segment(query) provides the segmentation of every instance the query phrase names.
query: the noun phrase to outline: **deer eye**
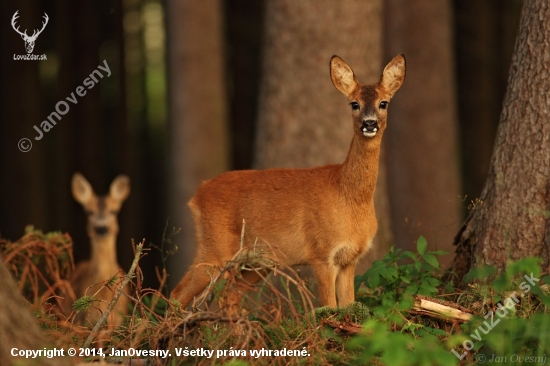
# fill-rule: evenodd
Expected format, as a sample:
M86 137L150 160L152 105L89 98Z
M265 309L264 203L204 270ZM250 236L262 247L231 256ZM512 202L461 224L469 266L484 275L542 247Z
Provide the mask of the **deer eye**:
M380 102L379 108L382 109L386 109L388 104L388 102L387 101L384 101Z
M352 108L352 110L358 110L360 108L359 103L355 102L351 102L350 104Z

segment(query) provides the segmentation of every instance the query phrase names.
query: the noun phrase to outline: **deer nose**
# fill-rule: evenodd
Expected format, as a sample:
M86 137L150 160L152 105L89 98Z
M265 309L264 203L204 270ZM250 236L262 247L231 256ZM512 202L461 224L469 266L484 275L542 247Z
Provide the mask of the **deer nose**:
M365 120L363 121L362 130L365 131L377 131L378 128L376 120L368 119L370 120Z
M103 235L107 234L108 230L109 229L105 226L96 226L95 228L94 226L95 233L98 235Z

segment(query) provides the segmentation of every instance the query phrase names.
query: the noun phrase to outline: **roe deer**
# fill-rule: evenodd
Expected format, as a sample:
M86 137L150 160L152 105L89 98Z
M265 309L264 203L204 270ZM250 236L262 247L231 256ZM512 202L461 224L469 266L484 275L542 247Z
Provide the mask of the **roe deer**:
M90 296L94 294L109 280L115 276L122 280L124 273L117 261L116 250L116 240L119 230L117 216L123 202L128 197L130 190L130 179L126 176L120 175L111 183L109 194L105 196L96 196L89 182L80 173L74 173L72 180L72 193L75 200L82 205L88 217L87 232L91 242L91 260L80 262L76 267L70 280L76 299L86 295ZM83 324L86 319L94 324L105 310L113 297L116 286L110 288L103 288L95 297L101 301L93 303L87 317L84 312L77 314L76 323ZM109 325L119 325L127 313L129 301L125 296L121 296L110 315ZM66 312L74 300L67 296L65 307Z
M353 136L347 157L342 164L305 169L281 169L230 171L203 183L189 203L194 218L198 243L197 253L192 266L171 293L171 297L179 301L184 309L208 285L211 280L239 250L241 229L243 218L246 223L244 243L254 243L255 239L266 242L273 248L272 258L285 265L308 264L312 266L318 283L319 298L322 305L342 307L354 301L354 273L357 261L370 247L377 230L377 224L373 199L378 170L381 140L386 127L389 101L405 80L405 57L397 54L384 69L378 84L364 85L359 83L350 67L338 55L330 59L330 76L335 87L348 98L351 106ZM227 294L225 305L232 314L240 302L246 281L251 284L261 280L260 275L253 271L242 271L240 286Z

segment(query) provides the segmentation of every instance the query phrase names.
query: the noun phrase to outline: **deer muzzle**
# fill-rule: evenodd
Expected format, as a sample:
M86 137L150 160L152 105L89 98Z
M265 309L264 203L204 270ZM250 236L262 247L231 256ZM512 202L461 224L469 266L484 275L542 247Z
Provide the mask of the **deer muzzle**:
M379 128L376 120L368 119L369 120L364 120L361 127L361 131L365 137L374 137L376 134Z
M102 236L107 234L108 232L108 228L105 226L96 226L95 225L94 230L96 234L97 235Z

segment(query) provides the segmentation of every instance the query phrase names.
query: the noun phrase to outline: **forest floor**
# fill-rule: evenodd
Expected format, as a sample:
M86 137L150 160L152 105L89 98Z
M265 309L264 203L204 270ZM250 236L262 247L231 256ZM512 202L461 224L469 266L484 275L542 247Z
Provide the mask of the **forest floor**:
M237 255L205 292L196 299L192 311L183 311L179 303L167 299L165 269L158 269L159 289L143 288L139 259L146 247L135 245L135 269L129 271L131 310L122 325L109 327L106 322L98 324L75 324L76 310L86 312L95 305L93 296L84 298L63 314L59 293L74 266L72 262L72 242L69 235L60 233L44 233L29 227L26 234L15 242L0 240L0 254L17 281L24 297L29 301L29 308L51 340L52 347L75 350L74 362L104 362L137 365L385 365L466 365L486 363L517 365L545 364L550 353L550 276L542 272L539 258L526 258L509 264L503 272L489 266L473 269L459 285L454 284L452 274L441 270L438 259L443 252L429 252L424 237L419 238L416 253L392 249L382 260L376 261L365 274L355 278L356 301L343 309L315 308L310 286L291 268L284 268L269 260L261 253ZM243 269L264 273L266 267L271 273L266 280L251 288L244 297L244 306L236 316L229 318L219 311L217 303L234 284ZM113 293L122 292L122 286L106 280Z

